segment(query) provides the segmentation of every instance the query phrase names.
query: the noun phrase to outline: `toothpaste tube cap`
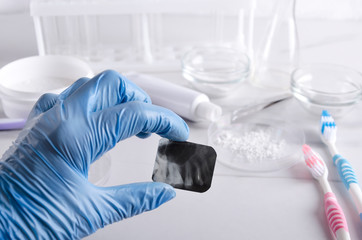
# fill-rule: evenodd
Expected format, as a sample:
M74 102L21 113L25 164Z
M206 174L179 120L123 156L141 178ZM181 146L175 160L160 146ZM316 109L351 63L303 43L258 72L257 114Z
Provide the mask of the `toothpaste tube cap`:
M204 102L200 102L197 106L195 110L195 114L198 118L209 121L213 122L219 120L222 115L222 108L219 106L213 103L206 101Z

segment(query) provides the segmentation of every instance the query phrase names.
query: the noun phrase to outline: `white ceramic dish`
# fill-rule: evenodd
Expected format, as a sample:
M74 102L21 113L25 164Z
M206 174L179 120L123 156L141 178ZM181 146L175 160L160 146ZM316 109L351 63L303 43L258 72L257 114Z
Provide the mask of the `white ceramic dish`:
M82 77L91 77L94 75L90 66L85 62L77 58L69 56L56 56L50 55L48 56L33 56L17 60L6 65L0 69L0 96L2 100L4 113L11 118L26 118L28 115L32 107L40 96L45 93L59 93L72 84L73 82Z
M12 118L19 119L17 118L26 119L35 103L36 103L36 99L32 100L25 100L7 96L3 94L0 94L4 113L7 117Z

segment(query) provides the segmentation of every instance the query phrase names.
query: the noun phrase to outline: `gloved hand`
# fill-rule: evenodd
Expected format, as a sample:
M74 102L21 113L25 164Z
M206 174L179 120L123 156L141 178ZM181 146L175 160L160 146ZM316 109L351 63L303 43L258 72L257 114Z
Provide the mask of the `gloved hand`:
M0 164L0 239L78 239L84 237L109 224L155 208L174 197L175 193L171 186L161 183L141 183L110 187L97 187L88 182L87 177L90 164L116 145L120 140L133 136L146 137L153 133L178 141L187 140L189 131L185 122L171 111L151 104L148 95L124 77L113 71L106 71L91 79L83 78L77 81L60 95L48 94L41 96L30 114L26 125L14 143L4 155Z

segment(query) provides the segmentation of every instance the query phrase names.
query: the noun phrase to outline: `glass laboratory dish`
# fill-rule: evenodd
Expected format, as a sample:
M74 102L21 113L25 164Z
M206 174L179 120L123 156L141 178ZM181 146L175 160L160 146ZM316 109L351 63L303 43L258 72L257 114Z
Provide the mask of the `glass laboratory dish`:
M269 172L284 169L292 166L298 162L302 156L301 147L304 142L304 132L297 127L282 121L258 119L250 120L241 120L237 115L231 114L225 116L218 121L211 124L208 130L208 137L209 145L215 148L218 155L217 161L228 167L238 170L253 172Z
M344 66L329 64L316 64L312 65L307 65L296 69L292 74L290 87L294 96L306 110L314 114L320 115L323 110L327 110L335 117L341 117L347 113L360 101L362 93L362 76L359 72Z
M228 95L237 89L242 82L248 78L250 69L249 57L244 53L232 48L220 47L202 47L198 48L194 48L190 51L186 53L182 59L182 73L184 78L190 82L193 87L202 92L205 93L211 97L219 97Z

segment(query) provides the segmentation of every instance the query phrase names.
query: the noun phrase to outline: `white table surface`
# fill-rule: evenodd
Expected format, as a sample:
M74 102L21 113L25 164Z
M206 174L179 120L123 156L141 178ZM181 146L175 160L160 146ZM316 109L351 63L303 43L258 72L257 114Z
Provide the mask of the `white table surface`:
M277 172L257 175L233 170L217 163L211 189L203 194L177 190L176 198L157 209L106 227L85 239L91 240L100 239L196 239L253 239L257 240L272 239L331 239L324 213L323 199L316 181L314 181L302 161L291 168ZM357 21L337 21L323 22L303 21L299 26L302 62L327 62L347 65L362 72L362 23ZM354 208L352 201L338 177L326 149L319 139L318 130L319 117L311 115L303 110L293 98L259 113L267 117L278 118L294 123L304 130L307 143L323 155L329 168L331 185L346 215L352 239L362 239L362 224ZM106 185L115 185L134 182L150 181L159 138L156 134L143 140L134 137L119 143L110 153L112 160L111 176ZM337 146L355 168L359 181L362 182L362 140L362 105L360 104L351 113L337 121L339 129ZM36 54L36 43L30 30L20 33L12 30L7 36L3 35L0 48L4 54L0 54L0 66L17 58ZM207 124L190 123L190 141L205 144L207 143ZM0 151L4 152L17 135L18 131L2 131L0 135ZM185 84L179 72L172 73L157 73L156 75L180 84ZM26 33L31 35L28 42L19 50L14 42L8 40L15 36L23 37ZM10 27L8 23L1 22L0 30ZM247 98L244 92L241 98Z

